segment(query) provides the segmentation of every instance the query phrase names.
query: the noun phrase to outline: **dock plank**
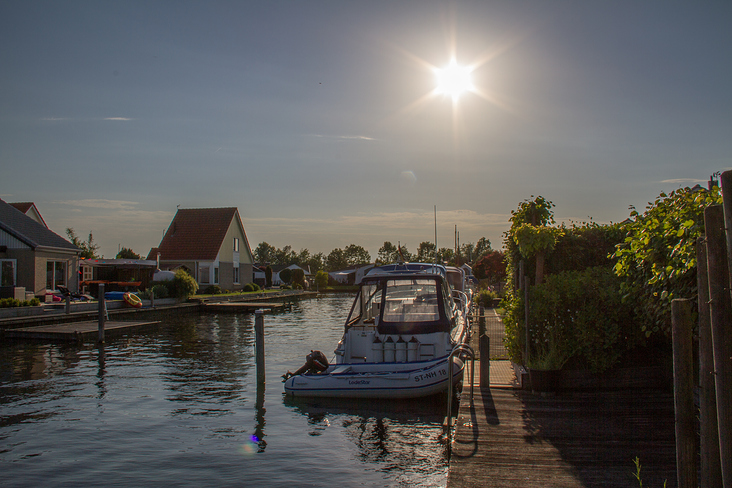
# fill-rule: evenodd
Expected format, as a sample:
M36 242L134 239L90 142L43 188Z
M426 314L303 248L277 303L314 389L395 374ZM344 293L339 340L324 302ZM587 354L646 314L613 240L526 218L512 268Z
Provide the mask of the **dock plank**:
M466 487L627 487L638 486L638 481L633 477L635 456L641 458L643 486L663 486L664 480L668 480L668 487L675 486L675 446L673 400L671 392L664 390L598 390L566 391L551 395L542 395L518 389L502 387L480 388L476 373L474 399L470 401L469 389L463 389L452 447L447 487L451 488Z
M81 322L71 322L20 328L9 329L4 332L4 337L16 339L30 339L73 342L97 337L98 333L98 321L85 321ZM104 326L105 334L130 330L135 328L159 323L159 321L107 321Z

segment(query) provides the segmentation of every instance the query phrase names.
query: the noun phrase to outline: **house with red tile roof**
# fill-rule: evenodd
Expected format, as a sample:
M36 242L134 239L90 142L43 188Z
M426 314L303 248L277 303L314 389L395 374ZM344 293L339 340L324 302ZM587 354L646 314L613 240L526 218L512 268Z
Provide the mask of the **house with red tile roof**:
M178 209L159 246L150 250L147 260L158 260L160 270L175 270L183 268L190 272L202 289L212 285L217 285L226 290L241 290L244 285L253 281L253 256L237 207L220 208Z

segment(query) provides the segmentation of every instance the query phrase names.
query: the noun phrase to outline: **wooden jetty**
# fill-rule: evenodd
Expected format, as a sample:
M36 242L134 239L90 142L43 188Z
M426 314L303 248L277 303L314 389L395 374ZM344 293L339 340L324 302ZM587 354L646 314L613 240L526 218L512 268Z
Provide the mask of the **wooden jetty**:
M22 339L31 339L57 341L64 342L82 342L85 340L96 340L98 337L98 321L85 321L79 322L62 323L20 328L9 329L5 330L3 335L5 338ZM159 323L159 321L150 321L144 322L134 321L106 321L104 325L105 334L125 332L135 328Z
M476 365L476 376L473 380L475 390L472 403L469 388L463 389L451 450L447 488L483 487L637 487L634 459L639 458L642 468L640 475L644 486L661 487L668 480L668 487L676 486L674 408L672 392L664 389L587 390L561 391L555 394L539 394L506 386L496 387L491 371L491 387L480 389L480 366Z
M282 307L285 303L277 302L219 302L215 303L203 303L202 306L203 310L207 312L229 312L233 313L240 312L252 312L258 309L273 309Z

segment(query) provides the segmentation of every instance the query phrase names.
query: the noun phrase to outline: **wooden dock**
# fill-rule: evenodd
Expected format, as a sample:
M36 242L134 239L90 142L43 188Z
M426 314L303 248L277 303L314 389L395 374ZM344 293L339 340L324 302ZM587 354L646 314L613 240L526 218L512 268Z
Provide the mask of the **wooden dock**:
M480 369L476 362L474 385L474 400L470 401L469 387L463 390L452 444L447 488L474 487L563 487L638 487L639 483L635 476L634 458L638 457L642 466L641 477L644 486L661 487L668 481L667 487L676 486L674 415L673 397L671 391L646 389L562 391L552 395L534 393L509 387L496 387L491 373L491 388L481 389L478 376Z
M5 330L3 335L5 338L20 339L29 339L65 342L81 342L91 340L96 340L98 337L98 321L86 321L82 322L76 322L53 324L29 327L9 329ZM159 323L159 321L136 322L128 321L107 321L104 326L105 334L118 333L128 331L135 328Z
M273 309L283 307L285 303L277 302L218 302L216 303L203 303L202 306L206 312L216 312L223 313L228 312L232 313L241 312L252 312L258 309Z

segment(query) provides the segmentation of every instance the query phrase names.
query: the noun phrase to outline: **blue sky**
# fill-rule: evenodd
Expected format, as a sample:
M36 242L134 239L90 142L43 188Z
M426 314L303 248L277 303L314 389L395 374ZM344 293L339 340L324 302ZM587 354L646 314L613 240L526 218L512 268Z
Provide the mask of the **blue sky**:
M473 2L351 1L197 1L53 2L5 0L0 3L0 198L9 202L34 201L53 231L63 235L68 226L85 238L91 230L105 257L113 257L121 245L144 255L158 243L177 208L238 206L252 248L260 242L326 253L354 242L375 254L385 240L406 244L409 250L434 239L434 205L437 209L439 247L452 247L456 224L463 244L487 237L499 249L510 213L523 200L539 194L554 202L557 221L624 221L630 205L642 209L662 192L707 181L712 173L732 168L732 4L728 2L620 1L477 1ZM436 95L434 67L445 67L453 56L459 64L472 66L474 91L454 100Z

